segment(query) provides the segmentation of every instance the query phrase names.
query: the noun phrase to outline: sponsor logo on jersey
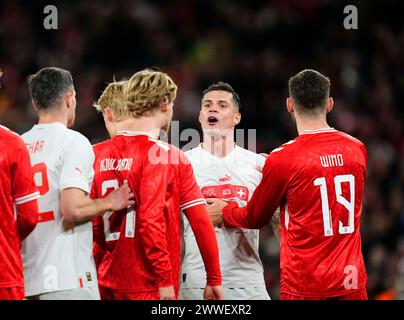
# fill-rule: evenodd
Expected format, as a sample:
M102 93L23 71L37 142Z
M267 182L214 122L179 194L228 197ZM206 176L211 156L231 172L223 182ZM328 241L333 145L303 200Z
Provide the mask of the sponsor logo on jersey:
M231 180L231 176L226 174L224 177L220 178L219 177L219 181L220 183L229 182Z
M228 184L227 184L222 185L206 186L201 189L201 190L204 197L214 197L224 199L229 199L233 198L241 200L246 201L248 200L249 192L248 188L244 186L240 186Z

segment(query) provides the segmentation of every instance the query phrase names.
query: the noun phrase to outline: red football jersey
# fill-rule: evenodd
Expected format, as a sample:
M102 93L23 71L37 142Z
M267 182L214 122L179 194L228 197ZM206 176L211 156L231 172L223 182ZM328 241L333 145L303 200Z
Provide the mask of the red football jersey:
M180 266L180 210L206 203L195 180L191 165L183 152L173 146L151 138L145 134L129 132L121 132L113 138L94 146L96 159L94 165L95 175L92 190L92 198L101 197L127 180L134 195L135 204L133 208L119 212L108 212L94 220L95 257L97 261L99 282L100 286L114 289L140 291L158 290L159 287L173 286L178 293Z
M20 251L21 242L16 221L16 212L15 205L22 204L36 199L40 196L34 183L33 173L27 148L24 142L17 134L0 125L0 209L0 277L0 288L15 287L24 287L24 283L22 261Z
M247 207L238 209L234 204L227 205L222 212L226 226L236 226L259 228L268 223L275 209L279 206L281 210L281 226L282 224L280 261L281 275L281 293L293 294L314 297L333 297L351 294L353 290L365 288L367 279L361 248L360 221L362 210L362 200L366 171L367 153L364 144L358 140L342 132L332 128L306 131L295 139L272 151L266 161L263 171L263 179L255 191Z

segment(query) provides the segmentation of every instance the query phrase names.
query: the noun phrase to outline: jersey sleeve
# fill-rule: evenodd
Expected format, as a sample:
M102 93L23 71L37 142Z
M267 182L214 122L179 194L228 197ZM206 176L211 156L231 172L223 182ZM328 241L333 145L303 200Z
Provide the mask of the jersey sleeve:
M278 152L273 152L268 156L263 169L263 176L261 181L255 190L250 200L245 207L239 208L236 202L231 202L224 207L222 212L224 223L226 227L238 227L243 228L258 229L269 223L272 216L284 197L288 186L287 165L283 157L279 156Z
M181 152L180 156L181 162L181 184L180 207L182 211L193 206L204 204L206 205L206 202L199 187L197 183L194 175L192 166L185 154Z
M145 251L145 257L153 271L157 275L159 287L165 287L172 286L174 278L172 275L172 269L166 236L167 230L164 211L165 195L168 185L168 179L170 171L170 164L155 163L146 159L143 165L142 176L140 187L139 205L137 212L138 235ZM166 152L161 149L160 152Z
M39 193L35 185L33 172L28 151L22 139L18 137L16 140L16 151L11 163L13 163L11 170L12 182L12 188L13 198L16 205L19 205L39 198Z
M78 135L77 136L71 137L69 142L66 145L63 151L62 159L63 159L60 181L59 188L61 191L67 188L78 188L90 194L90 188L94 175L93 165L95 157L93 149L89 141L84 136Z
M196 206L192 206L186 209L185 210L185 214L193 231L204 263L207 276L207 285L214 286L222 284L222 279L219 258L219 250L215 231L211 222L207 211L205 205L200 205Z

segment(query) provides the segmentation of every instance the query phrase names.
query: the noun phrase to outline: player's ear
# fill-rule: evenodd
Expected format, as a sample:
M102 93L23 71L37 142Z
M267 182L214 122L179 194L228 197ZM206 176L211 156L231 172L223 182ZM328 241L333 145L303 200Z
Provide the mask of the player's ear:
M37 111L39 111L39 109L37 105L33 99L31 101L34 109Z
M199 118L199 123L202 124L202 110L200 110L198 120Z
M238 112L234 114L233 123L235 126L239 124L241 120L241 114L242 113Z
M68 91L64 96L65 103L68 108L70 109L73 105L73 101L72 99L73 95L72 91Z
M64 98L66 103L67 108L69 109L73 108L73 110L76 106L76 91L72 90L73 91L69 91L66 93Z
M289 113L294 113L294 108L292 100L289 96L286 100L286 106Z
M114 117L113 112L109 109L107 108L103 110L103 114L104 118L105 119L109 122L113 122L114 121Z
M169 99L164 100L166 101L161 102L160 107L161 107L161 111L163 112L167 112L169 110L169 106L170 102Z
M328 113L333 109L334 103L333 98L331 97L327 99L329 100L328 101L326 111Z

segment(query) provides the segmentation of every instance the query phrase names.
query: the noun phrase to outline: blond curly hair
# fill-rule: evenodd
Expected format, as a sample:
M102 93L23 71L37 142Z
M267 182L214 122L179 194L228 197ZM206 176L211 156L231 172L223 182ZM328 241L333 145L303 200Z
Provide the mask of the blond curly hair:
M126 107L126 102L123 93L123 88L127 81L121 81L109 83L107 87L106 87L96 103L93 105L99 113L108 108L112 111L117 121L125 119L131 116Z
M177 87L173 80L165 73L149 69L145 69L136 73L127 81L123 87L123 94L125 99L127 111L132 117L137 118L144 116L148 116L153 113L156 108L160 106L161 103L167 101L171 102L175 100L177 92Z

